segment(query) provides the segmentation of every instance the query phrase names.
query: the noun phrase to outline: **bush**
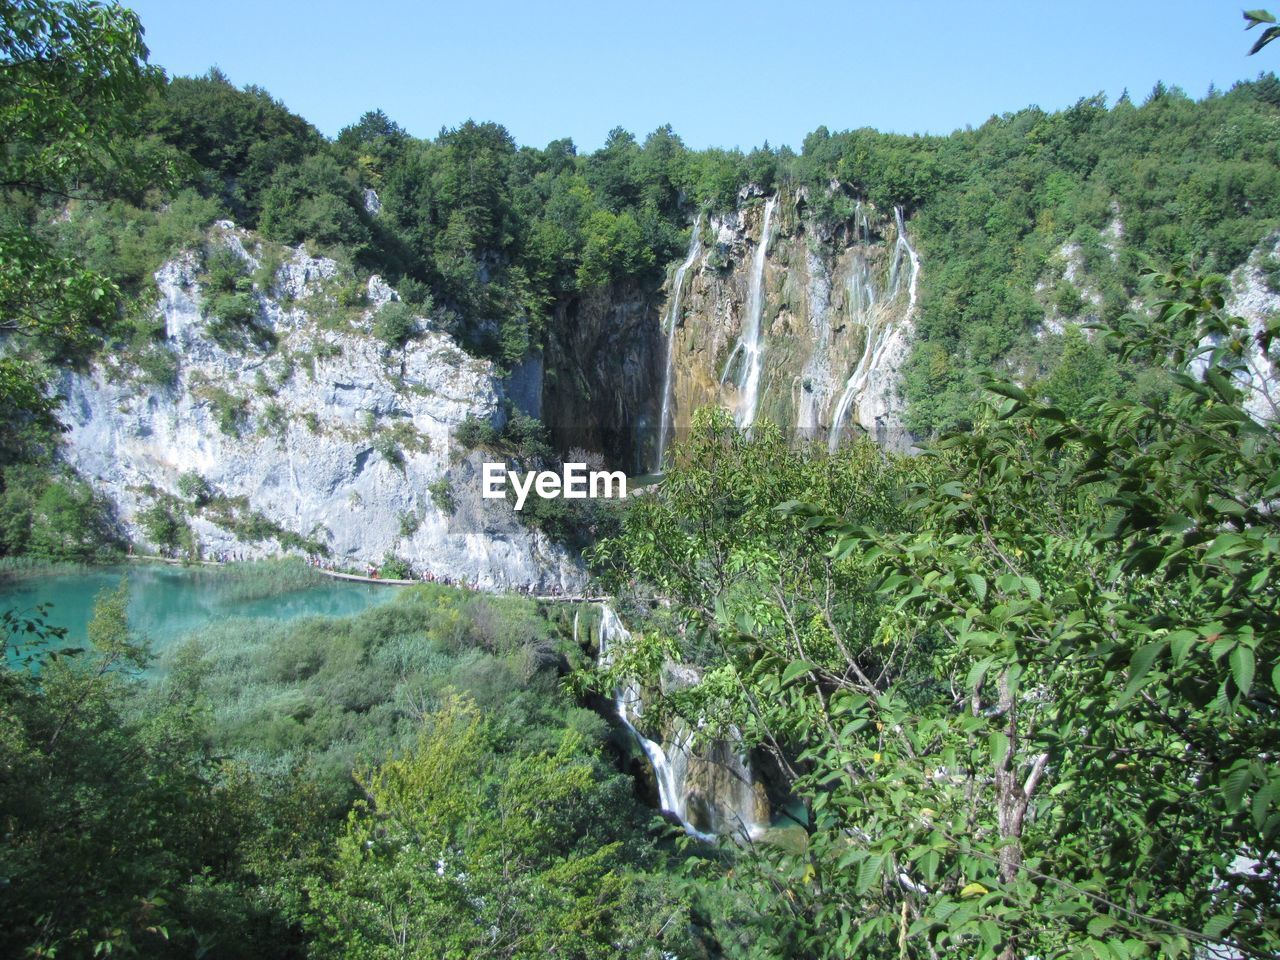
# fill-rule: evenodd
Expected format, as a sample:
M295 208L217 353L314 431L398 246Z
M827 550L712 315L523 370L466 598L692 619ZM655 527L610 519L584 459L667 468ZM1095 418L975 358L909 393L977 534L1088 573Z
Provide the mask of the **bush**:
M189 549L193 548L193 535L187 520L165 503L157 501L137 515L137 521L149 541L163 551L176 551L183 548Z
M397 286L397 292L403 302L418 308L421 313L425 314L430 313L434 305L434 301L430 289L426 284L407 276Z
M405 538L412 537L420 527L421 521L418 515L412 511L404 511L399 518L399 525L400 535Z
M273 401L267 404L260 417L260 429L263 433L283 439L288 429L288 417L283 406Z
M1060 315L1064 317L1075 317L1080 315L1086 307L1086 301L1076 286L1065 280L1061 280L1056 286L1053 303Z
M244 290L249 282L245 274L245 263L232 249L224 245L217 245L205 255L205 288L219 293L228 294Z
M374 448L383 458L389 464L399 470L404 470L405 460L403 452L395 437L388 432L381 432L375 438L373 444Z
M412 571L408 562L388 552L384 557L379 568L379 573L382 579L412 579Z
M36 464L7 467L3 473L4 488L0 496L0 552L10 555L24 554L39 559L61 562L86 562L103 558L118 550L121 544L112 529L107 506L86 483L73 473L57 473Z
M248 405L245 399L220 387L210 386L206 384L199 387L199 392L210 404L220 431L229 436L239 437L248 415Z
M209 482L196 471L190 471L180 475L177 486L180 493L198 507L206 505L210 500L214 492Z
M446 514L451 514L455 511L457 506L452 483L447 476L443 475L428 485L428 490L436 507Z
M482 446L490 446L496 443L498 439L498 433L489 421L469 414L454 430L454 439L459 448L464 451L469 451Z
M551 449L547 439L546 427L539 419L516 411L509 419L503 432L503 439L509 444L516 456L525 459L548 458L551 454Z
M392 301L385 304L379 309L374 319L373 333L390 347L401 348L417 333L417 320L412 309L407 304Z
M248 292L219 293L210 303L206 311L209 317L207 328L210 338L226 350L242 350L251 345L264 350L274 345L276 337L273 333L257 324L258 304L254 296Z

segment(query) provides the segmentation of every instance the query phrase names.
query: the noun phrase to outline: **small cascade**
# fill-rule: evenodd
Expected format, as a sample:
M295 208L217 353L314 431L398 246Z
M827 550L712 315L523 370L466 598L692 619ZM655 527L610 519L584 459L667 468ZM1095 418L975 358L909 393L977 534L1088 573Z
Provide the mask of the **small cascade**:
M725 382L736 358L741 354L741 362L735 384L738 390L738 406L735 418L739 428L749 431L755 419L762 366L761 328L764 308L764 272L770 238L772 217L778 199L776 195L766 201L760 238L754 253L746 314L738 342L731 354L721 377L721 385Z
M667 350L660 419L659 437L654 468L656 472L663 470L665 452L673 425L671 407L673 384L672 379L676 329L681 317L681 303L685 274L702 252L701 239L702 214L700 212L694 222L687 258L677 269L672 280L669 308L667 314Z
M767 818L758 817L757 788L737 731L733 731L733 741L715 741L704 752L691 752L693 731L683 724L678 725L667 747L644 736L636 727L644 706L638 684L628 680L615 691L615 706L618 717L635 738L653 768L662 809L676 817L688 835L704 841L713 842L721 832L741 837L754 837L767 825ZM628 642L630 634L610 604L602 604L599 632L599 659L602 666L608 666L615 646ZM695 820L709 828L704 830L695 825ZM691 789L692 781L697 781L700 789Z
M637 741L653 768L658 787L660 804L663 810L675 816L689 835L705 841L713 841L716 835L700 831L688 820L685 785L689 759L687 747L690 737L687 733L673 744L670 758L661 744L646 738L634 725L633 718L638 718L642 709L642 698L638 687L632 680L615 690L615 704L617 715ZM599 634L599 658L602 666L609 666L613 645L628 642L631 636L610 604L602 604Z
M904 336L916 309L918 291L919 259L907 236L901 207L895 207L897 238L887 280L885 295L879 298L864 253L857 252L849 280L850 319L864 330L864 346L835 408L828 440L829 452L835 452L839 445L843 426L851 410L859 404L874 374L878 372L885 356L893 345ZM897 323L893 322L891 307L900 300L903 258L908 264L907 301L905 313ZM854 224L858 240L865 244L868 234L864 213Z

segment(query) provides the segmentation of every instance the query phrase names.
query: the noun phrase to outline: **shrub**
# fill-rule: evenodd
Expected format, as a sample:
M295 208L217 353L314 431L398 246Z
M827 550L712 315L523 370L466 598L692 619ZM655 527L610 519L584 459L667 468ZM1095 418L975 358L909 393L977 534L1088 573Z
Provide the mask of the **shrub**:
M385 430L389 435L403 450L418 453L430 452L431 447L431 441L430 437L418 431L411 421L407 419L398 419Z
M384 557L379 569L380 576L385 579L411 579L412 571L408 562L389 552Z
M177 355L166 344L152 343L141 349L135 356L135 364L146 382L157 387L173 387L178 380L179 362Z
M406 511L399 516L399 529L402 537L412 537L420 527L421 521L418 515L412 511Z
M219 293L209 304L206 311L209 317L207 328L210 338L227 350L244 350L251 344L265 350L274 345L276 339L273 333L257 324L258 304L253 295L247 292Z
M260 417L260 429L263 433L283 439L288 429L288 417L283 406L273 401L267 404Z
M386 462L398 469L403 470L405 463L404 455L394 436L387 432L381 432L375 437L373 445L375 450L381 455Z
M104 558L119 549L121 543L112 528L107 505L85 482L72 472L40 465L11 465L3 470L3 489L0 493L0 553L12 555L23 554L48 561L81 563Z
M222 388L205 384L200 387L199 393L209 402L219 429L228 436L239 437L248 415L247 403L245 399Z
M1267 287L1273 293L1280 293L1280 258L1273 254L1270 254L1264 259L1261 265Z
M456 501L452 484L447 475L443 475L428 485L428 490L436 507L444 513L451 514L456 510Z
M413 310L406 304L399 302L388 302L381 307L375 316L373 330L375 335L390 347L401 348L417 333L417 321Z
M1054 305L1059 313L1065 317L1073 317L1078 316L1085 310L1086 302L1076 286L1065 280L1061 280L1057 285L1054 295Z
M175 551L181 548L190 549L193 545L193 534L185 518L163 502L157 501L137 515L137 522L150 542L162 550Z
M245 274L245 263L233 250L224 245L218 245L205 253L205 277L204 284L207 289L223 294L227 294L244 291L249 282Z
M522 458L545 458L551 456L551 449L547 439L546 428L540 420L517 411L508 420L502 437L511 447L516 455Z
M196 471L190 471L180 475L177 486L180 493L198 507L206 505L210 500L214 492L209 482Z
M469 414L454 430L454 439L460 449L464 451L468 451L483 446L490 446L496 443L498 439L498 434L489 421Z

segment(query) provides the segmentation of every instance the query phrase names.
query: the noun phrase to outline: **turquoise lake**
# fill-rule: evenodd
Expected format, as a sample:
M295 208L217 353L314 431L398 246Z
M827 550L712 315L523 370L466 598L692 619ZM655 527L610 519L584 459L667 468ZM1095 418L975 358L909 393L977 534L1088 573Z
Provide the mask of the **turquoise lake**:
M67 628L67 643L83 644L95 599L101 591L115 589L126 574L130 588L129 620L135 635L148 637L156 651L214 622L235 618L264 618L284 620L310 616L342 617L354 615L377 604L387 602L397 594L397 588L333 580L263 596L251 569L187 568L157 564L132 564L125 566L90 568L78 572L23 575L0 579L0 610L15 610L24 614L33 613L38 604L51 605L45 620L52 625Z

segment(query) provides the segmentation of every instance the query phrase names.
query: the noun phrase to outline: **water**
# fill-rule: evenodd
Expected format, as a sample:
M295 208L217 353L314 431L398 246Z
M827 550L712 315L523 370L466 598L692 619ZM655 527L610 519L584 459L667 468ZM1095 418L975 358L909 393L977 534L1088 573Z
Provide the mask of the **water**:
M708 745L706 755L691 756L693 730L682 724L678 725L668 747L646 737L634 726L643 709L641 693L634 681L629 680L615 690L615 709L618 717L636 740L652 766L657 783L661 808L676 817L688 835L707 842L715 840L718 833L701 831L691 820L689 808L689 781L691 761L704 767L708 764L719 765L732 786L709 811L711 828L746 838L758 835L763 825L755 821L754 779L738 733L733 729L733 742L716 741ZM604 604L601 609L599 636L599 655L601 666L609 666L615 645L630 641L630 634L610 605ZM719 809L726 800L728 809Z
M884 357L891 347L905 332L915 314L918 292L919 259L907 236L901 207L894 207L897 236L885 291L879 298L864 255L857 252L849 281L850 312L853 322L860 325L865 333L863 350L851 373L833 414L828 443L831 453L838 448L844 421L861 400L873 375L878 372ZM897 323L892 322L889 307L901 298L902 263L904 257L908 262L907 303L904 317ZM865 239L865 219L854 227Z
M650 762L658 785L660 806L664 811L674 815L688 835L711 842L716 836L699 831L688 819L684 780L688 765L687 736L673 745L670 757L661 744L647 738L635 726L632 718L638 718L642 705L639 687L632 681L628 681L615 690L615 707L617 715L633 736ZM615 644L628 642L631 635L609 604L602 604L599 632L599 658L602 666L608 666L612 657L611 649Z
M84 645L95 598L104 590L114 590L127 574L130 590L128 618L136 636L148 638L156 651L214 622L234 618L268 618L280 621L309 616L344 617L354 615L395 595L395 587L330 580L281 592L271 596L253 596L253 591L265 592L253 574L238 577L235 569L187 568L157 564L135 564L90 569L75 572L16 576L0 580L0 608L30 615L38 604L51 604L47 623L67 629L67 644Z
M742 355L739 375L735 382L739 396L735 419L739 428L749 432L756 415L762 360L761 328L764 306L763 279L769 244L772 218L777 199L776 195L766 201L760 238L754 253L746 314L739 340L731 354L721 378L723 384L737 356Z
M701 253L701 230L702 216L699 212L693 227L689 250L685 260L677 269L672 282L667 320L667 348L658 444L656 457L655 470L662 471L665 452L669 440L671 424L672 376L676 328L681 318L681 303L684 279L688 270Z

